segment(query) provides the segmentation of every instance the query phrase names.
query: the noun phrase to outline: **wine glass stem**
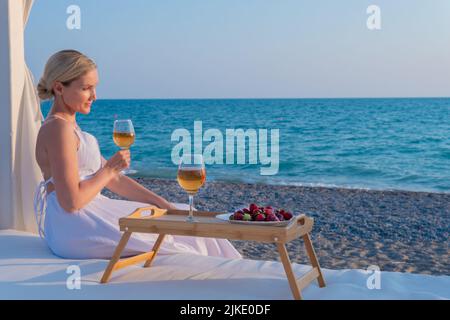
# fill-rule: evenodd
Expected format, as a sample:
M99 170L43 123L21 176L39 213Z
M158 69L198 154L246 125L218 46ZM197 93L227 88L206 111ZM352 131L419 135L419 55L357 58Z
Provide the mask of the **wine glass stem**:
M193 200L194 196L191 194L189 194L189 220L193 221Z

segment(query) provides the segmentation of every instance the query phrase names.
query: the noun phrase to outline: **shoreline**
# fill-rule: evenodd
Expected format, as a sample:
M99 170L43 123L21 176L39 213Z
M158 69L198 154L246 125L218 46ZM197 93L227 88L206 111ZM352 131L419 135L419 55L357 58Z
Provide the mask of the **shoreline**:
M253 202L259 205L271 205L276 208L283 208L296 214L305 213L316 220L311 236L320 263L323 268L338 269L350 268L365 269L374 265L379 267L381 271L393 271L440 275L450 275L449 234L448 227L450 223L450 194L442 193L389 190L376 190L280 185L272 185L208 181L196 196L194 205L199 209L229 212ZM132 177L147 188L173 202L187 203L187 195L179 186L176 180ZM259 260L271 260L280 261L274 245L254 242L234 241L232 243L244 258ZM286 245L293 263L307 263L302 241L298 239ZM109 197L119 199L119 197L106 190L102 193Z
M323 183L316 183L274 182L268 182L255 180L253 181L245 179L245 180L232 179L228 180L223 178L219 178L216 180L209 177L209 182L217 183L232 184L257 185L280 187L293 187L316 188L335 189L371 191L386 192L396 192L417 193L422 194L424 193L429 194L450 195L450 191L439 191L431 189L429 190L422 190L387 188L367 187L355 185L339 185ZM147 180L171 180L172 178L152 176L148 175L142 176L129 176L134 179ZM176 174L176 170L173 175L174 177Z

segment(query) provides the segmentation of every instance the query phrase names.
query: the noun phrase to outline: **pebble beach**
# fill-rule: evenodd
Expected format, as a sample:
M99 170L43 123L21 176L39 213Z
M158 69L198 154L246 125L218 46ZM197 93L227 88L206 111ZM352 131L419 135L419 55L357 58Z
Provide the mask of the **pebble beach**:
M392 271L439 275L450 275L449 233L450 219L450 194L401 191L377 191L373 190L252 184L208 181L195 198L195 207L200 210L227 212L255 203L259 205L270 205L275 208L282 208L297 214L304 213L314 218L315 223L311 236L321 267L332 269L366 269L370 266L378 266L381 271ZM169 180L146 178L133 178L147 188L173 202L187 202L187 195L179 186L176 180ZM280 261L275 245L244 241L231 241L245 259ZM287 247L292 262L304 264L308 262L302 241L298 239L289 243ZM121 198L105 189L103 194L111 198Z

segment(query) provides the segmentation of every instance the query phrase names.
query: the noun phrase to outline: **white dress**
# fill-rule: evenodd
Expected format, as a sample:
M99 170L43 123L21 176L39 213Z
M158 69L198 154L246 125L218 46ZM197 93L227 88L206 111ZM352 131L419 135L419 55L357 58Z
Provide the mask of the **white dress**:
M70 259L111 258L116 247L122 235L117 220L132 213L136 208L147 206L150 204L137 202L111 199L98 193L94 199L78 212L70 213L64 210L59 204L55 190L47 194L46 185L53 179L41 182L36 191L34 202L34 208L40 234L54 254L61 257ZM208 256L217 256L231 258L243 258L228 240L222 239L167 235L162 243L159 254L189 253ZM75 131L80 140L80 144L78 152L78 161L80 181L91 178L101 167L101 155L97 140L93 135L83 131L77 126ZM127 256L150 251L157 238L157 234L145 234L133 233L121 256ZM189 207L185 204L174 204L181 210Z

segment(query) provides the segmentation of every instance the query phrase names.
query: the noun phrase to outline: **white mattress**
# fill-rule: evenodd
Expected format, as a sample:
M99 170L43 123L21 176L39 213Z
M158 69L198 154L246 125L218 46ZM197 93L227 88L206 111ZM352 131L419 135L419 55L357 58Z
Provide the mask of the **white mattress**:
M109 284L100 284L99 281L108 262L107 260L74 260L62 259L52 254L43 241L37 235L11 230L1 230L0 235L0 299L184 299L223 299L244 300L293 299L281 262L246 260L238 260L182 254L167 256L157 256L152 266L145 269L139 266L133 266L114 272ZM381 289L367 289L367 279L374 274L369 274L362 270L335 270L323 269L327 287L319 288L316 281L302 292L305 299L450 299L450 276L434 276L389 272L381 272ZM81 278L80 289L76 289L77 282L69 281L70 290L66 284L69 277L74 278L73 272L67 273L69 266L79 267ZM309 270L309 266L293 264L297 276Z

